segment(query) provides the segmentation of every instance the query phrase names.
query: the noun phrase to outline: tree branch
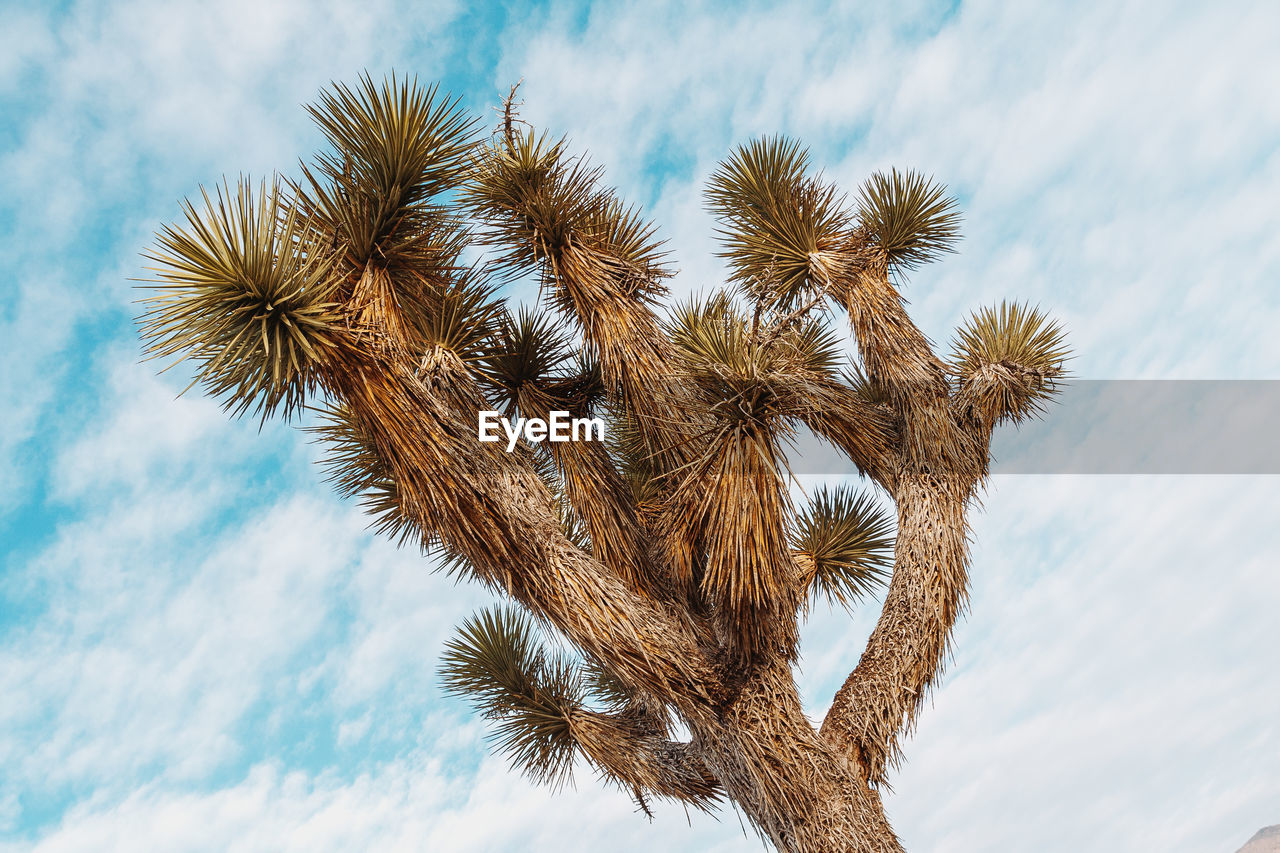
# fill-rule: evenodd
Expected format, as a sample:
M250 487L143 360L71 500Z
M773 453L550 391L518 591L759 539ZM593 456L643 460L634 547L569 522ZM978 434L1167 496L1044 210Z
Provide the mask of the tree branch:
M546 446L563 479L565 495L589 531L593 556L619 573L634 590L651 597L664 593L660 589L661 582L669 573L655 570L652 554L647 545L646 535L625 484L602 441L571 441L567 442L548 442ZM575 415L584 414L568 400L549 392L536 383L525 383L517 393L517 404L524 416L549 420L551 411L569 411Z
M571 776L575 751L581 753L604 774L637 797L643 807L645 794L677 799L705 810L718 799L718 786L692 745L669 742L665 714L645 698L626 690L610 676L606 685L598 676L608 672L590 657L585 666L544 647L534 622L512 606L484 609L466 621L445 647L440 671L447 691L470 700L495 726L492 734L517 767L537 781L557 785ZM608 712L593 710L586 703L590 694L618 709Z
M871 783L883 783L887 768L897 763L902 736L910 730L929 689L937 680L951 642L951 631L966 602L968 561L965 514L968 490L926 478L899 479L895 495L898 507L898 532L893 573L880 617L858 664L837 693L820 730L822 736L843 750Z
M832 268L828 279L831 296L846 309L868 381L882 391L899 420L901 463L918 470L935 470L974 473L976 448L955 423L949 411L950 393L947 368L934 352L927 337L910 318L894 285L889 279L887 263L865 244L866 237L854 232L843 252L829 261L818 259Z
M802 394L803 404L799 409L799 420L814 433L841 451L861 473L880 483L888 482L896 450L900 440L898 421L891 409L857 397L845 384L822 378L807 377L794 385L795 393Z
M462 364L451 353L441 352L421 377L374 354L351 352L340 368L328 370L328 385L346 404L372 442L396 489L403 513L421 530L435 532L452 550L465 557L485 581L500 588L554 626L587 654L602 661L629 687L655 695L691 717L708 713L718 679L682 620L629 589L620 577L567 540L553 511L551 497L535 473L515 455L476 442L476 413L482 406Z
M588 760L607 777L638 798L643 808L646 794L679 801L709 811L720 799L721 787L702 759L700 749L693 743L674 742L651 730L640 717L626 714L609 714L583 709L570 716L570 724L576 743Z
M832 294L847 310L869 382L882 391L899 424L900 441L882 482L898 506L898 527L893 574L881 615L859 662L837 694L822 727L822 735L846 752L870 782L883 783L886 769L896 761L901 736L911 728L921 704L942 669L953 628L967 597L966 502L986 470L986 445L958 424L951 407L948 371L906 311L888 275L887 262L863 234L853 234L845 255L837 260L830 278Z

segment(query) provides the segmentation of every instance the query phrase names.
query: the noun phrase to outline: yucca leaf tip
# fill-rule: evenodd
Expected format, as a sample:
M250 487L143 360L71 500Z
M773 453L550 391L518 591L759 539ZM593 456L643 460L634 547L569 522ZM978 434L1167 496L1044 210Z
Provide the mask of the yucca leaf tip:
M570 717L582 704L585 693L582 676L572 662L543 648L530 617L511 607L495 607L480 611L460 627L455 637L446 644L440 668L446 691L469 699L483 715L496 723L492 735L496 745L510 756L514 764L536 781L556 785L566 780L572 767L575 742Z
M915 269L935 259L943 253L952 252L960 236L961 215L954 199L947 195L946 187L913 170L899 171L895 168L886 173L876 172L862 185L857 202L858 219L885 257L890 268L901 271Z
M704 194L708 207L720 223L721 256L728 261L731 278L759 303L790 308L809 290L825 282L814 280L825 275L824 255L839 246L849 219L837 190L808 175L808 152L796 142L781 136L758 139L739 147L712 175Z
M972 314L958 331L952 354L952 368L971 391L980 393L979 404L996 420L1009 417L1017 419L1040 412L1048 398L1056 392L1067 375L1066 364L1070 357L1064 328L1038 308L1016 303L1002 302L999 306L982 308Z
M808 505L797 516L792 543L808 582L809 598L813 600L823 597L830 603L848 607L855 601L879 590L886 582L892 559L894 533L892 521L869 495L842 486L832 490L824 487L817 491Z
M239 180L234 194L225 183L211 194L202 187L203 206L184 201L186 223L166 226L158 234L156 247L145 255L157 277L147 282L139 328L148 353L155 358L179 357L194 364L194 380L238 415L250 409L265 417L282 409L287 416L301 407L314 383L314 366L328 358L337 343L338 314L329 299L331 289L314 239L284 199L279 183L260 183L256 199L248 179Z
M397 78L394 72L378 84L366 73L354 89L337 82L320 94L318 102L306 108L333 148L333 153L319 157L320 168L345 189L355 187L387 205L377 213L390 214L398 207L419 203L443 191L456 187L469 168L471 153L478 141L475 131L479 120L468 116L459 99L443 98L435 84L424 89L412 77Z
M553 378L566 362L571 358L570 337L561 325L550 315L522 306L513 313L507 312L497 324L482 364L485 377L494 390L499 401L507 405L514 405L521 387L529 383L544 383Z

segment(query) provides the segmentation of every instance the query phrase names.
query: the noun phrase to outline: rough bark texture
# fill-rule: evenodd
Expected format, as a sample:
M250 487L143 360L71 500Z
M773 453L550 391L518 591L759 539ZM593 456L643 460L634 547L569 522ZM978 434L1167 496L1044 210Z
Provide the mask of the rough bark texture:
M924 699L941 670L950 643L950 633L965 604L967 581L967 551L965 513L968 489L928 475L902 476L895 485L899 530L893 575L882 612L859 663L841 687L821 727L822 736L845 748L865 779L880 782L899 755L901 738L909 732Z
M678 710L695 735L692 744L674 744L601 715L583 714L574 720L587 758L636 792L696 801L721 788L780 851L884 853L902 850L887 821L878 793L853 771L839 749L818 734L803 713L786 655L775 657L740 683L726 686L707 664L702 642L660 606L628 589L623 581L564 538L542 482L508 453L476 452L471 416L450 409L449 402L469 397L463 369L444 354L425 380L391 363L371 361L370 370L334 378L334 385L372 438L398 487L404 512L420 517L423 528L451 530L449 546L464 554L485 579L552 623L585 652L603 661L634 690L656 693Z
M623 580L568 540L551 508L551 496L533 471L517 457L476 441L475 425L479 399L466 391L468 381L460 363L443 353L425 381L397 362L369 359L360 372L345 372L329 380L376 447L397 490L402 512L425 530L441 531L449 547L466 558L483 580L503 590L555 626L584 651L602 661L629 686L671 698L681 712L695 718L707 713L707 686L717 683L710 667L682 622L627 587Z
M713 724L694 728L695 741L704 749L707 763L728 794L777 849L789 853L815 853L819 851L853 851L883 853L902 850L885 817L879 794L854 774L839 752L818 736L803 713L789 667L779 663L756 672L737 692L735 698Z
M899 755L900 739L909 732L919 709L945 661L953 628L964 607L967 594L967 507L986 470L986 444L960 425L953 413L946 368L906 312L882 262L873 257L856 259L832 287L833 294L846 308L869 382L884 395L897 420L901 439L881 480L897 506L898 526L893 575L881 615L860 661L838 692L822 726L822 735L842 749L866 780L879 785Z

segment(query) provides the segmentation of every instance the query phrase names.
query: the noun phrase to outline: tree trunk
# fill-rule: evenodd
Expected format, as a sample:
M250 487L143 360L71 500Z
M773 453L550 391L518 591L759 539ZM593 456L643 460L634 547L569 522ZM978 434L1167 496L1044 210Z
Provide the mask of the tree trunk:
M821 738L803 713L789 665L781 659L755 673L730 705L723 710L716 724L694 727L695 742L702 747L705 762L752 824L781 853L901 853L902 849L886 818L878 792L868 786L835 747Z
M940 478L917 475L900 477L892 489L898 508L898 533L893 574L882 612L859 663L838 692L822 726L821 734L859 766L862 776L878 784L898 758L901 737L910 730L927 692L940 672L950 644L951 632L965 604L967 593L967 545L966 506L971 487L964 477Z

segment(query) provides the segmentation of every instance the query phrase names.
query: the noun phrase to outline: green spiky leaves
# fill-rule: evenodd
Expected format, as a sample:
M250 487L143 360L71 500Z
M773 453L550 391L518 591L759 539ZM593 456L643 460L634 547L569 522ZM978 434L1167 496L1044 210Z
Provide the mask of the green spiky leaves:
M473 267L465 270L459 269L437 281L415 279L402 283L400 304L407 322L414 331L423 348L440 347L453 353L464 363L480 362L488 351L489 342L504 313L504 301L495 295L497 288Z
M858 219L883 254L889 267L898 271L909 271L933 260L943 253L951 252L959 238L961 217L954 199L946 195L946 187L915 171L891 169L889 173L874 173L861 187L857 207Z
M203 207L185 203L186 224L166 226L158 234L156 249L146 255L158 277L149 286L140 323L142 336L152 357L179 356L194 363L195 380L236 415L252 410L264 417L281 410L287 416L301 406L315 382L315 369L337 345L336 325L339 320L318 248L294 210L289 208L278 185L261 184L256 199L247 181L241 179L234 194L224 184L212 195L202 189Z
M466 173L476 141L474 119L467 117L458 100L443 99L435 86L423 89L412 79L397 80L394 74L378 85L366 74L354 89L338 83L320 95L319 103L306 107L333 148L317 156L315 172L304 168L307 186L301 192L315 226L323 231L348 262L358 267L375 258L384 267L448 267L461 247L461 237L443 208L431 204L434 197L457 186Z
M514 314L508 314L499 322L483 362L483 372L498 401L506 407L509 415L516 411L521 390L536 386L544 388L555 379L571 356L569 334L550 316L522 307Z
M792 542L807 588L809 601L823 597L830 603L849 607L854 602L879 590L887 581L894 541L894 526L890 518L868 495L856 493L845 486L830 491L824 487L815 494L811 502L797 517Z
M580 672L568 659L545 650L529 617L511 608L496 607L481 611L461 625L456 636L446 644L440 670L447 692L469 699L485 717L495 722L493 737L499 748L509 754L514 764L535 781L555 785L564 782L571 769L575 743L572 724L573 715L582 705L586 693Z
M962 383L962 392L987 422L993 424L1005 419L1019 420L1041 412L1066 375L1065 363L1070 357L1063 328L1038 309L1015 303L1002 302L999 306L980 309L958 330L952 357L953 368Z
M701 391L701 395L712 408L732 420L764 420L770 416L774 397L770 392L767 365L762 362L767 354L755 345L746 321L730 300L722 293L705 300L691 300L678 306L673 312L668 331L689 376Z
M540 265L545 279L556 285L556 295L567 310L582 310L584 302L606 294L648 297L661 292L660 280L670 274L661 267L665 253L652 225L641 218L637 211L624 205L611 190L599 186L601 172L581 158L568 156L564 140L555 141L532 133L516 133L481 151L464 194L469 209L484 226L482 241L503 251L498 264L514 276Z
M495 144L480 151L464 197L478 218L487 224L486 241L507 251L499 261L510 275L519 275L529 266L567 246L575 228L582 223L581 209L592 195L592 177L580 168L575 169L568 162L564 140L552 141L547 136L530 134L515 135L508 144Z
M850 220L835 189L807 176L808 154L797 142L778 137L757 140L741 147L717 168L704 194L709 208L721 224L719 234L733 281L739 283L759 304L791 308L828 275L834 256Z
M808 379L834 379L842 356L837 338L814 318L766 312L749 321L725 294L718 294L706 300L689 300L674 309L667 330L681 357L681 366L713 412L730 422L752 421L760 423L803 414Z
M437 85L423 89L410 77L398 81L394 74L378 85L365 73L355 90L339 83L320 95L319 103L306 108L336 151L320 160L337 175L349 171L352 184L366 188L371 195L402 204L414 204L456 186L466 170L469 155L475 143L476 120L467 116L458 99L440 98Z
M196 379L235 412L290 413L300 407L317 380L317 370L349 330L370 331L408 352L433 343L455 350L465 359L488 334L492 290L459 267L458 258L466 239L455 217L430 199L457 184L468 167L473 125L455 102L441 101L434 90L392 77L378 86L366 75L355 90L336 85L310 110L333 146L289 193L264 182L256 196L245 181L203 195L203 206L185 203L186 223L163 228L150 258L158 275L141 321L143 338L154 356L182 355L196 364Z
M676 799L706 811L719 800L718 785L696 758L688 755L684 745L666 742L668 724L664 708L641 705L607 670L592 662L578 663L545 647L533 622L521 612L504 606L482 610L464 623L445 648L440 670L447 692L468 699L495 726L490 736L520 770L536 782L558 786L569 780L575 756L579 755L643 804L647 795ZM608 711L595 710L588 703L604 706Z

